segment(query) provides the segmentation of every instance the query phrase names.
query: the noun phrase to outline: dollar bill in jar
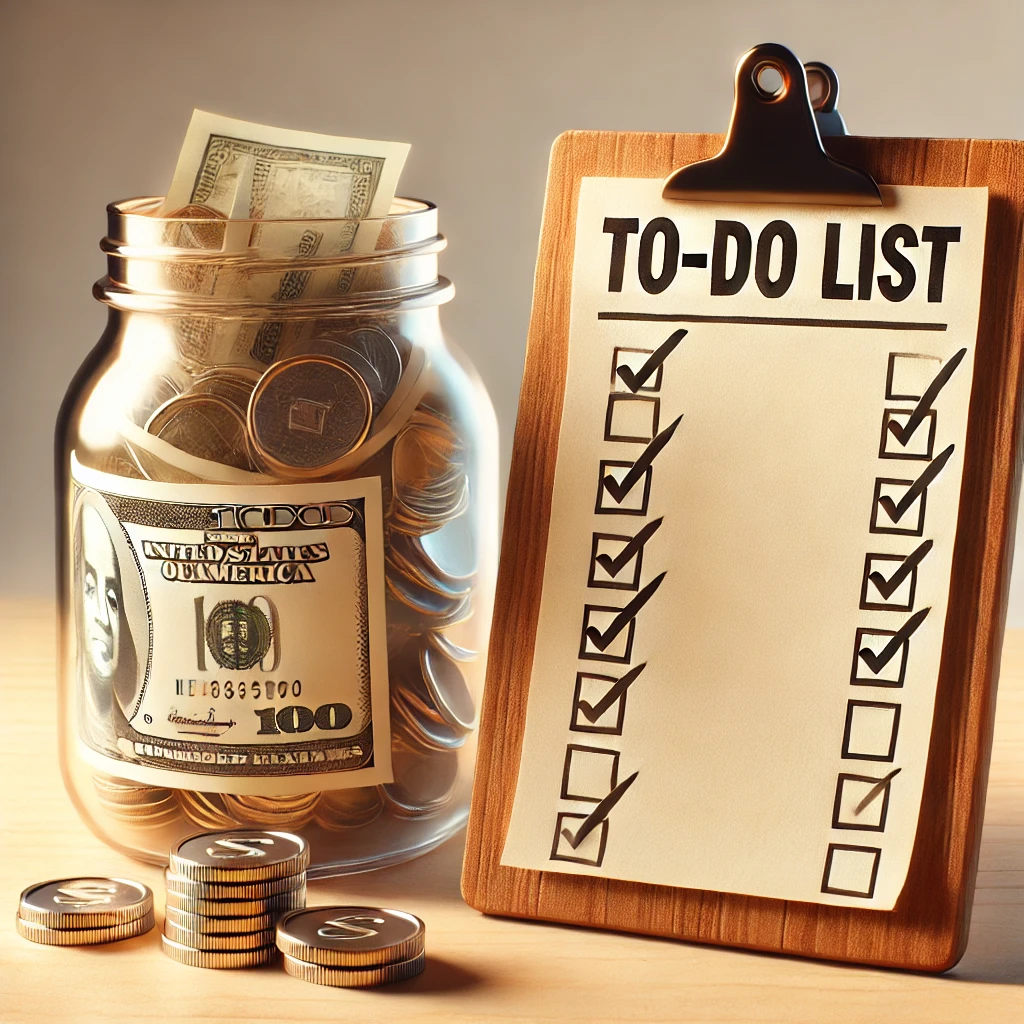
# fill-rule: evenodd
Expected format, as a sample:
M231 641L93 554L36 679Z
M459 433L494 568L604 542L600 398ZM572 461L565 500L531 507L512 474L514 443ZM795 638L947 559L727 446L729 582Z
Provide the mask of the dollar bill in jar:
M382 784L392 782L381 487L378 477L334 482L256 486L167 484L114 476L84 466L72 455L75 612L78 617L77 726L80 752L91 765L121 780L211 793L281 795Z

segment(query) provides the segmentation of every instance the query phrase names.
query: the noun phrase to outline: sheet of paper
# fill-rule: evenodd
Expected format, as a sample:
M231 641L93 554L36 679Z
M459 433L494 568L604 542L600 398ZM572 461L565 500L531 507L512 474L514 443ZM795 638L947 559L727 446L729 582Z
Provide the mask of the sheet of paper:
M566 385L543 588L520 772L502 863L513 866L821 903L892 909L904 884L918 823L946 614L976 340L987 207L987 189L884 187L885 206L877 209L666 202L658 180L584 178L578 204Z

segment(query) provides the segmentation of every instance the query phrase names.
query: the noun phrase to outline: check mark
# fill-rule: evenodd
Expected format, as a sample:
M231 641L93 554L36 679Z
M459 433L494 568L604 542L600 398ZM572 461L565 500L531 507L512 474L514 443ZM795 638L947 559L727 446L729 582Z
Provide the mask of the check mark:
M681 329L674 332L658 349L654 351L640 368L635 372L627 366L618 366L616 372L629 389L635 394L660 367L689 331Z
M906 422L902 427L892 419L888 422L888 429L903 447L908 443L917 428L926 417L936 397L952 376L966 354L967 348L962 348L947 361L927 388Z
M917 567L933 546L933 541L930 539L925 541L901 563L893 575L887 579L882 573L877 570L869 574L868 578L875 586L884 599L888 599Z
M614 618L604 631L595 626L589 626L586 630L586 636L597 649L603 652L608 648L618 635L639 612L656 591L666 576L666 572L662 572L642 589L637 594Z
M677 419L651 441L623 478L621 482L617 482L611 474L605 475L602 481L604 487L617 503L621 503L638 480L642 478L660 452L668 443L683 418L681 414Z
M878 505L884 509L892 522L897 523L902 517L913 505L948 462L954 451L955 445L951 444L930 463L921 475L908 489L899 502L895 502L890 496L884 495L878 498Z
M596 556L595 560L605 571L611 577L615 577L618 573L637 553L657 530L663 522L663 516L648 524L633 537L614 558L606 553Z
M561 830L561 835L573 849L577 849L591 832L600 825L639 775L638 770L618 785L595 806L593 810L582 822L574 834L568 827Z
M883 778L879 780L868 792L860 802L854 807L854 814L858 815L874 800L883 793L891 781L902 769L896 768Z
M646 666L646 662L635 667L618 679L612 687L601 700L594 704L581 699L577 701L577 705L586 718L593 724L625 693L628 688L639 676Z
M859 649L858 655L873 673L877 674L883 669L923 622L930 611L930 607L921 610L913 615L891 638L881 652L877 653L866 647Z

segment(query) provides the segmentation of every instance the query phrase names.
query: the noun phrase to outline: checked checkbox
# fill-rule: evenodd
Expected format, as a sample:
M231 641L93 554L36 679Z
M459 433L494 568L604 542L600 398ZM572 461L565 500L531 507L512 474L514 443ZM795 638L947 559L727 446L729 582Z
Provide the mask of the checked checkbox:
M664 518L659 518L644 526L635 536L594 533L593 538L590 568L587 586L595 588L634 591L639 589L645 545L662 524Z
M588 816L584 814L565 812L557 814L554 837L550 859L600 867L603 860L607 843L609 823L605 820L587 834L577 846L573 846L566 835L567 831L571 834L585 823Z
M933 456L937 422L937 413L930 409L915 427L911 422L913 409L892 409L886 408L883 414L882 429L878 456L883 459L917 460L922 461L930 460ZM900 429L898 433L892 429L894 425Z
M860 608L866 610L889 610L912 611L916 592L918 567L933 546L933 540L925 541L908 556L890 554L870 553L866 554L862 584Z
M667 574L663 572L646 584L623 608L585 605L579 657L585 659L621 663L630 662L637 615L659 588Z
M955 450L955 445L951 444L927 465L916 480L904 480L881 478L876 481L870 532L919 536L923 535L926 501L928 488L937 478L951 458Z
M856 631L850 685L866 685L888 687L902 687L905 679L911 637L929 614L931 608L925 608L912 615L898 631L860 628Z
M832 816L832 828L841 829L882 832L885 828L890 796L890 783L901 770L897 768L880 778L846 773L839 773Z
M652 475L652 467L646 468L638 479L627 480L634 468L634 463L617 460L602 460L599 469L598 495L595 510L595 514L620 514L646 516L651 495ZM621 494L621 486L629 482L629 487L625 494ZM609 479L616 487L609 488Z
M577 732L610 735L621 735L625 715L627 690L645 669L647 663L642 663L618 677L581 672L577 673L570 730Z

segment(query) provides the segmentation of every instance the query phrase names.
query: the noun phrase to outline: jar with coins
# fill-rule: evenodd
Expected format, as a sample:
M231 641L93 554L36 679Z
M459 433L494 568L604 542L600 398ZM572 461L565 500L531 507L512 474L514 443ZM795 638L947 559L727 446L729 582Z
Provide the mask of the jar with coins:
M65 784L85 821L106 841L143 860L166 864L170 847L194 831L240 827L298 832L311 844L313 876L384 866L425 852L455 833L466 819L496 566L498 459L494 411L473 366L443 336L438 309L454 292L436 268L444 243L433 204L396 199L386 219L234 221L200 205L160 216L160 199L137 199L108 207L107 273L94 292L110 309L107 329L71 384L57 426L60 616L60 747Z

